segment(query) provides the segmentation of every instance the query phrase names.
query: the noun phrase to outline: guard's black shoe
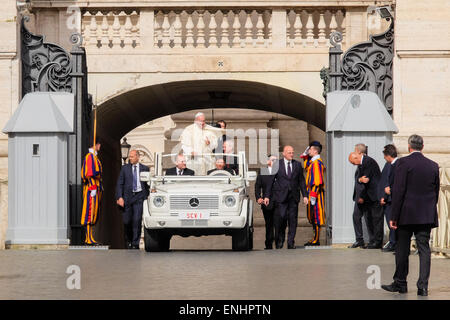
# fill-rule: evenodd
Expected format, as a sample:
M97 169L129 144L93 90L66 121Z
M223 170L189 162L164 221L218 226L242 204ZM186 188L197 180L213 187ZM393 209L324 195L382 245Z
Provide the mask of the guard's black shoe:
M428 289L422 288L424 289L420 289L420 287L417 292L417 295L420 296L428 296Z
M404 294L402 293L407 293L407 286L401 286L394 282L389 285L381 285L381 288L387 291L392 292L398 292Z
M311 243L313 242L309 241L305 243L304 246L310 246L313 244Z
M364 242L360 241L357 241L350 246L347 248L357 248L359 247L364 248L365 245Z
M320 241L316 241L318 242L313 242L309 245L312 246L320 246Z

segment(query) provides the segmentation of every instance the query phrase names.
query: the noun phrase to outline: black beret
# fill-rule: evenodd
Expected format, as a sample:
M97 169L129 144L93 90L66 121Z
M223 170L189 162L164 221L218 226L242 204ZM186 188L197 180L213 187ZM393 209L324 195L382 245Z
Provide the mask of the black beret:
M322 149L322 146L320 142L318 141L313 141L309 144L310 148L312 146L318 147L319 149L319 153Z

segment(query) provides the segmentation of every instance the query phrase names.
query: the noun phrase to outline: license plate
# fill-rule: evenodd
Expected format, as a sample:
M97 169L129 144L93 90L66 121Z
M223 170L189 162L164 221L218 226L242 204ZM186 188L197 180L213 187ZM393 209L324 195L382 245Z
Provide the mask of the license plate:
M197 212L184 212L179 214L178 216L180 220L206 220L210 218L210 214L209 213Z

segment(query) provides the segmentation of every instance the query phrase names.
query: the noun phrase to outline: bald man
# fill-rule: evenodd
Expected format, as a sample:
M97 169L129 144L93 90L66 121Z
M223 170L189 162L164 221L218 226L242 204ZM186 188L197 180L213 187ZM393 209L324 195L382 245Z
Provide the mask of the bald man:
M131 150L129 153L129 163L124 165L121 170L117 184L116 191L116 199L117 205L123 208L124 237L125 239L127 249L139 249L139 244L141 236L141 226L144 200L149 196L149 185L145 182L140 181L140 172L149 171L149 167L139 163L139 154L137 150Z
M349 156L349 162L357 167L355 174L355 183L353 197L355 203L353 215L353 222L355 234L355 243L349 247L354 248L360 247L371 249L381 249L383 238L383 222L382 209L378 200L378 183L381 176L381 171L376 161L370 157L362 153L352 152ZM366 248L363 237L362 221L363 215L366 222L369 235L369 243Z
M274 215L275 237L276 249L282 248L284 243L286 226L288 225L288 249L295 249L295 239L298 216L298 204L300 200L300 191L302 195L304 204L308 204L305 179L303 175L303 169L300 163L293 159L294 155L294 148L291 146L285 146L283 150L283 159L279 160L277 169L272 185L269 185L265 191L264 205L269 205L269 198L271 194L275 209Z

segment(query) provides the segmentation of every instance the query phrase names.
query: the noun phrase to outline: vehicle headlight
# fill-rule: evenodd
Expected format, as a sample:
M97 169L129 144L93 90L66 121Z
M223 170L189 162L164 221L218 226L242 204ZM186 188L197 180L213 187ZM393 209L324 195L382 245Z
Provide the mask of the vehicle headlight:
M224 201L226 206L228 207L232 207L235 206L236 202L236 198L233 196L226 196Z
M153 203L155 207L159 208L163 206L165 202L164 197L160 196L157 196L153 198Z

